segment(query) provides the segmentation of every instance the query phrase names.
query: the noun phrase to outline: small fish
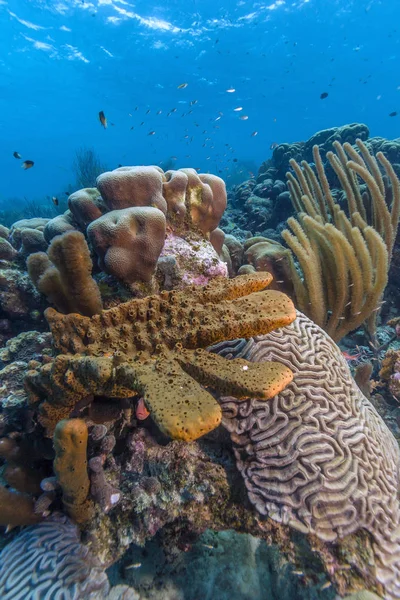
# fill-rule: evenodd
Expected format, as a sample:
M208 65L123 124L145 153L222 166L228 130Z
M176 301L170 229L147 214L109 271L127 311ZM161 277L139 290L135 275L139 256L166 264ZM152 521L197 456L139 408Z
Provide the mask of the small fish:
M195 105L195 103L196 105L198 101L196 100L192 100L190 103L191 106Z
M67 196L71 195L69 194L71 193L66 191L63 193Z
M99 114L99 119L102 125L106 130L107 127L107 120L103 111L100 111Z
M342 354L347 361L351 361L356 360L361 357L361 353L356 353L358 354L351 355L346 351L342 351Z
M146 111L146 115L150 113L152 111L149 109Z
M17 159L21 159L22 157L19 153L15 151L13 154L13 156Z
M34 166L34 162L30 160L27 160L22 163L21 167L25 170L32 168Z
M236 91L235 88L230 88L225 91L228 93L234 93Z
M239 159L235 158L234 157L233 162L238 162L238 160Z
M221 116L219 116L214 120L217 121L221 119Z
M202 544L203 547L210 549L215 549L215 547L209 544Z
M151 131L147 134L150 136L154 135L156 132L155 131Z
M132 130L134 129L134 126L133 126L129 129Z
M279 144L275 142L272 142L270 146L270 150L273 150L278 147Z
M243 109L243 107L239 107L241 106L234 108L233 110L237 112L240 111L244 110Z
M248 120L249 117L247 115L243 115L239 117L241 120Z
M140 398L136 406L135 415L138 420L141 421L145 420L150 414L145 405L143 398Z
M56 206L60 205L59 204L59 201L57 197L53 196L52 199L53 204Z
M322 585L320 589L320 591L322 591L331 587L331 585L332 585L330 581L328 581Z
M130 565L124 567L126 570L131 569L136 569L140 568L142 563L138 562L139 563L134 563Z
M258 131L254 131L253 133L252 131L251 137L254 137L258 135Z
M389 116L389 117L393 117L397 116L398 113L395 111L394 111L390 113Z
M179 85L178 84L177 89L185 89L188 85L188 83L183 83Z
M320 99L324 99L328 97L328 93L327 92L323 92L322 94L321 92Z
M162 110L159 110L159 112L158 110L156 114L159 115L162 113Z

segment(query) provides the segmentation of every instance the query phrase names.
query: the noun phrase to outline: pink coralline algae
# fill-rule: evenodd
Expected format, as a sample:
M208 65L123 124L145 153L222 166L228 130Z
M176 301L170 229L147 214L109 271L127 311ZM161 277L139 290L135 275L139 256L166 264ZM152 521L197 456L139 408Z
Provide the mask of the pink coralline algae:
M175 289L193 284L198 285L205 285L212 279L219 276L226 277L228 276L227 264L220 259L215 250L209 241L199 237L194 240L187 240L177 236L170 232L166 237L163 249L160 256L157 267L160 277L164 279L162 287L165 289Z

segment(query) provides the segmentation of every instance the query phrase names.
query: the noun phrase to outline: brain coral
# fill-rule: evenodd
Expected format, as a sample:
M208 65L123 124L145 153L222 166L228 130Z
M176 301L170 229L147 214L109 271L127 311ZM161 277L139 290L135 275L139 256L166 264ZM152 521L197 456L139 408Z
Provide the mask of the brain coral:
M305 533L313 533L325 541L333 541L363 528L373 534L377 579L385 586L387 598L400 598L400 532L399 477L400 455L397 443L381 418L356 385L341 352L327 334L301 313L292 324L277 331L245 341L224 342L214 347L221 355L259 362L274 360L290 367L294 373L294 380L270 402L253 399L240 402L231 397L222 398L223 422L230 432L235 446L237 465L244 478L250 500L261 514L287 524Z
M110 587L107 577L102 568L98 566L86 547L80 543L78 531L64 516L58 519L50 520L26 529L4 548L0 556L0 597L4 600L30 600L42 598L53 600L57 598L65 600L101 600L106 598Z
M0 596L2 600L139 600L139 596L134 589L126 585L116 585L111 588L107 575L99 562L81 542L78 529L65 516L57 515L38 525L26 528L4 548L0 555Z

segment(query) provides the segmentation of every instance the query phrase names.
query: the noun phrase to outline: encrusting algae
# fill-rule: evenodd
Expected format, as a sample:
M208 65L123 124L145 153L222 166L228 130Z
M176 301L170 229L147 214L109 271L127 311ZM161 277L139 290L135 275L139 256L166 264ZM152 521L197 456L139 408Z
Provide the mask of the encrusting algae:
M89 318L76 314L62 315L50 307L45 313L53 335L55 347L60 353L53 361L27 374L26 385L32 403L41 402L39 420L51 436L59 420L68 418L78 402L91 395L112 398L127 398L140 394L158 427L171 438L187 441L194 440L217 427L221 420L221 409L214 397L201 386L210 386L218 392L241 398L252 396L268 399L283 389L293 378L289 368L277 362L258 365L242 360L227 361L201 350L220 341L263 334L291 323L296 317L294 305L288 297L277 291L263 291L273 278L267 273L257 273L238 277L233 280L216 279L203 288L191 287L183 291L164 292L142 299L132 300Z

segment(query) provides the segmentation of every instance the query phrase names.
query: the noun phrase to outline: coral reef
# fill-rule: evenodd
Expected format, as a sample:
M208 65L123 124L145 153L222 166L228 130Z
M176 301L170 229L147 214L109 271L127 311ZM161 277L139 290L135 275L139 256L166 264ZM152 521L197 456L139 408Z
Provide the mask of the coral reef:
M268 404L255 399L239 403L233 398L222 398L223 423L231 433L238 467L244 478L250 499L259 513L306 533L313 533L322 540L330 542L364 528L373 536L377 578L385 588L388 598L400 598L400 508L398 503L400 452L397 443L381 418L353 381L345 360L331 339L305 316L300 314L293 324L276 332L249 340L222 343L214 348L220 355L258 362L276 360L294 369L294 380Z
M270 274L260 273L239 277L233 280L217 279L204 288L193 287L183 292L169 292L122 304L90 319L73 314L64 316L49 308L46 312L57 350L63 353L52 362L28 374L26 385L32 402L42 401L40 409L40 421L50 434L59 420L69 416L74 406L82 399L90 395L126 398L138 393L143 397L155 421L163 432L176 439L195 439L216 427L220 421L220 411L217 401L196 382L245 397L257 390L267 400L292 379L290 370L275 363L261 369L239 361L232 368L222 360L217 361L199 349L221 340L267 332L274 328L289 324L295 317L294 307L289 298L276 291L262 291L271 280ZM182 389L187 391L182 399Z
M248 534L238 533L232 530L218 532L207 530L196 539L188 536L177 545L173 543L169 535L161 535L156 539L148 542L144 548L133 545L121 560L108 571L110 581L118 581L121 577L136 589L142 600L196 600L200 598L218 598L218 600L294 600L333 600L334 595L333 590L322 573L317 575L314 582L309 581L305 584L302 572L293 569L277 547ZM139 569L131 567L140 564Z
M101 197L97 188L84 188L72 193L68 198L68 206L73 219L78 225L80 229L85 230L90 223L102 216L107 209Z
M136 294L152 291L133 284L151 283L160 258L157 280L162 285L163 279L177 288L187 285L188 281L206 283L216 274L227 275L226 266L218 257L209 241L211 235L217 228L226 206L226 192L223 180L211 174L199 174L193 169L183 169L164 172L160 167L149 166L145 167L122 167L98 176L97 188L85 188L74 193L68 198L69 210L47 223L43 234L48 242L56 236L75 229L85 234L98 260L99 267L127 286L130 291ZM201 246L202 252L196 252Z
M16 268L5 268L0 270L0 309L3 320L5 317L12 323L19 321L33 322L38 310L43 310L44 306L39 293L35 289L30 279L26 273L22 272Z

